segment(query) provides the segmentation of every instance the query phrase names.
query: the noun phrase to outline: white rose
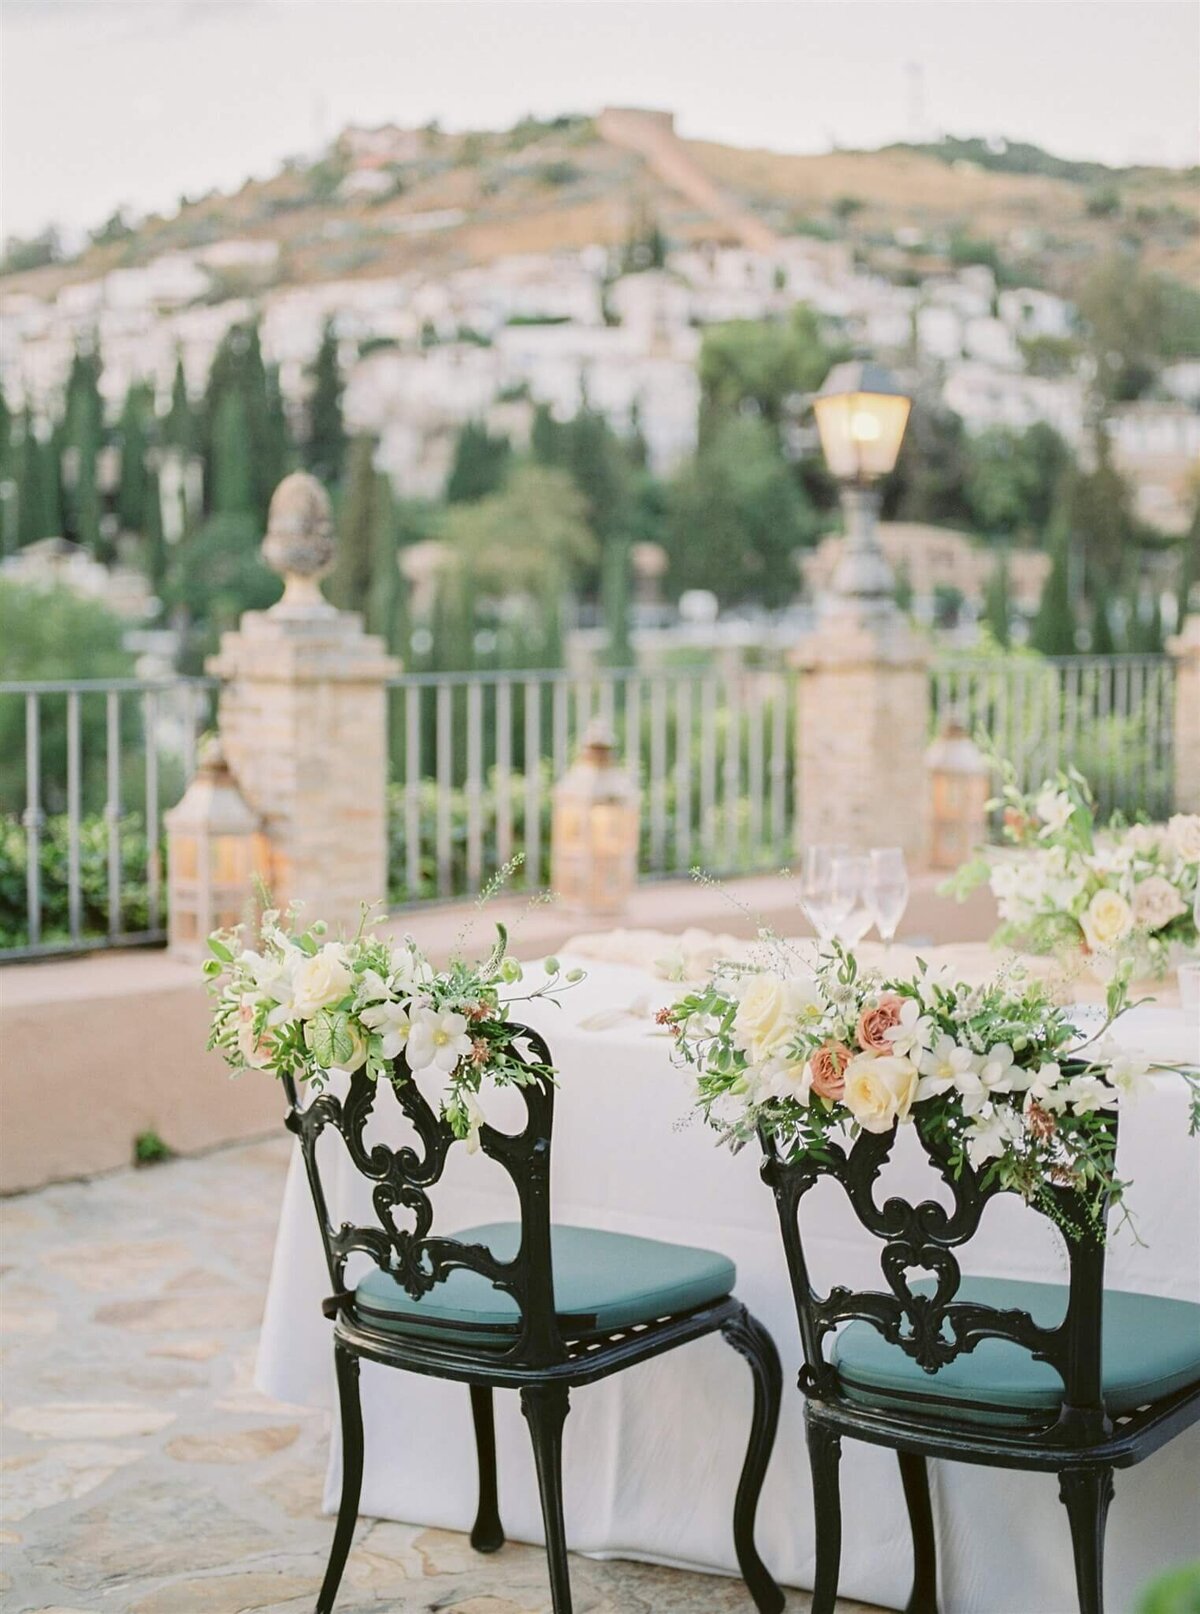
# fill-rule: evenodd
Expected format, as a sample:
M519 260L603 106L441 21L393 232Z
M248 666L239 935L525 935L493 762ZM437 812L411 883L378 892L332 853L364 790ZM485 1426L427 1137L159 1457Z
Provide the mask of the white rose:
M763 973L748 978L741 991L741 997L732 1028L735 1045L747 1052L753 1062L763 1062L782 1049L793 1036L798 1018L820 1018L820 1001L814 984Z
M1126 936L1133 927L1133 912L1128 901L1118 892L1105 888L1094 894L1080 922L1090 947L1101 950L1109 949Z
M791 1099L802 1104L810 1104L813 1073L811 1063L806 1059L793 1060L783 1057L770 1060L755 1071L754 1084L754 1102L762 1102L769 1098Z
M1133 914L1137 926L1149 931L1157 931L1188 910L1176 887L1162 875L1153 875L1135 885L1133 896Z
M322 1009L337 1003L349 992L354 980L344 958L344 949L340 943L328 943L314 955L305 957L295 970L292 983L294 1011L302 1018L310 1018Z
M1167 837L1176 855L1186 862L1200 862L1200 814L1176 814L1169 819L1167 826Z
M899 1056L859 1054L846 1067L843 1101L863 1130L875 1133L887 1132L896 1120L907 1120L918 1086L918 1070L910 1060Z

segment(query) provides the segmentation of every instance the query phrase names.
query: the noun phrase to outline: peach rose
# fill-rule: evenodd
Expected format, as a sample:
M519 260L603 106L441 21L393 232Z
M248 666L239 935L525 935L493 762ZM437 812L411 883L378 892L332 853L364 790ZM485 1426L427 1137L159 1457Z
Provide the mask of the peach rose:
M862 1050L889 1055L893 1049L886 1033L900 1023L903 1000L896 994L884 994L874 1006L865 1006L860 1015L856 1029L856 1038Z
M842 1043L829 1043L818 1049L811 1057L812 1091L820 1097L835 1101L842 1100L844 1089L844 1072L852 1057L852 1050Z

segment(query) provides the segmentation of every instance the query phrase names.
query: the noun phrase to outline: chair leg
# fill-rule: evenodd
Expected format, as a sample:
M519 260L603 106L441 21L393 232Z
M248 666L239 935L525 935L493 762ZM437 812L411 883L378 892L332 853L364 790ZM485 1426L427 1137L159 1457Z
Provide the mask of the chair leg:
M841 1519L839 1476L841 1437L806 1413L806 1432L813 1482L816 1537L816 1570L810 1614L834 1614L840 1573Z
M316 1614L331 1614L349 1551L356 1523L361 1489L364 1450L362 1417L359 1387L360 1365L358 1355L335 1343L335 1365L339 1392L343 1471L342 1492L335 1532L325 1575L316 1606Z
M1103 1562L1105 1527L1108 1508L1114 1493L1112 1467L1105 1466L1060 1471L1060 1497L1067 1509L1070 1522L1080 1614L1103 1614Z
M937 1600L936 1544L926 1461L923 1455L901 1452L897 1453L913 1539L914 1571L912 1591L904 1614L938 1614Z
M572 1608L563 1503L562 1463L562 1429L569 1407L569 1391L562 1383L526 1385L521 1390L521 1407L531 1432L543 1518L552 1597L553 1614L572 1614Z
M736 1318L723 1327L722 1333L727 1342L749 1362L754 1379L754 1404L750 1439L736 1495L734 1514L734 1543L743 1579L760 1614L779 1614L785 1605L784 1595L759 1556L754 1538L757 1509L776 1434L782 1394L782 1371L774 1341L768 1332L744 1307Z
M477 1449L479 1476L479 1495L477 1515L470 1537L472 1548L481 1553L494 1553L504 1545L505 1538L499 1513L493 1397L492 1387L488 1385L470 1385L470 1393Z

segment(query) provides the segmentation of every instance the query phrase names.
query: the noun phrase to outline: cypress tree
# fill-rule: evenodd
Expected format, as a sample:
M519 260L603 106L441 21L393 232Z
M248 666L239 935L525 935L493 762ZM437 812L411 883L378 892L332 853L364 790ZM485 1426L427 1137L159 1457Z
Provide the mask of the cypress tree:
M343 386L334 321L330 318L325 324L313 364L309 372L312 388L308 407L304 457L307 469L326 483L334 483L341 472L346 455L347 441L343 411Z
M38 441L31 410L27 404L23 412L20 446L16 455L17 509L17 544L22 547L52 534L45 528L46 494L43 478L47 468L44 448Z
M343 483L343 493L338 512L338 538L336 566L329 583L330 597L340 608L362 612L367 610L374 575L380 502L377 473L374 466L375 445L372 439L361 435L351 441Z
M623 668L633 665L633 654L630 633L630 580L632 543L627 539L618 538L608 544L603 554L601 584L601 595L606 635L606 661L609 666Z
M177 449L186 457L197 451L197 426L194 412L188 392L182 357L177 358L173 381L170 407L164 424L163 437L166 444Z
M1003 550L998 557L986 585L984 601L984 620L997 644L1005 648L1010 645L1011 611L1009 567L1007 552Z
M232 388L226 391L217 407L212 454L212 481L211 502L214 513L225 515L253 515L255 511L255 494L251 451L245 405L240 390Z
M554 419L549 407L544 404L538 404L535 410L530 437L530 450L535 462L548 466L559 466L562 462L562 441L563 429Z
M1069 546L1069 531L1064 521L1060 520L1052 539L1051 568L1044 583L1038 610L1031 630L1030 645L1047 656L1073 655L1076 651L1076 629L1071 597Z
M1192 608L1200 610L1200 599L1192 606L1191 596L1200 588L1200 495L1198 495L1195 510L1191 524L1181 541L1181 549L1178 592L1177 628L1181 628L1185 617Z
M1102 594L1097 594L1094 600L1091 633L1090 654L1097 656L1113 656L1116 652L1116 646L1106 602Z
M446 503L472 502L495 492L502 486L511 456L511 445L507 437L500 435L493 437L483 422L467 421L460 430L456 443L453 461L445 489Z
M122 528L134 532L144 532L147 515L149 473L146 461L147 451L146 417L152 410L152 403L143 384L134 381L127 392L118 427L120 454L120 475L117 498L117 512Z
M151 469L147 471L142 528L143 538L144 568L153 591L161 600L164 596L167 576L167 549L164 538L162 519L161 492L157 470Z
M97 476L97 462L103 440L103 409L99 386L101 362L98 350L80 347L76 349L67 383L64 431L64 446L71 459L71 475L68 489L67 512L71 535L100 559L108 559L101 532L101 504Z

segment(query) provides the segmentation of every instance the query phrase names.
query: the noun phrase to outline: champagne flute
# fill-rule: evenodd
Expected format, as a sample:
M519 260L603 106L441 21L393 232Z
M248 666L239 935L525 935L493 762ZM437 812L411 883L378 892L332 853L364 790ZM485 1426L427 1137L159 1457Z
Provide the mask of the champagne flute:
M832 870L835 857L847 850L843 847L824 844L814 844L805 848L801 880L801 904L815 931L820 945L827 944L833 932L833 922L830 907L832 896Z
M879 934L885 944L890 944L894 939L909 900L909 881L903 850L898 847L871 848L868 900Z
M874 921L873 911L868 896L870 886L871 866L868 857L860 855L846 855L833 858L830 912L832 916L834 933L844 945L853 948L862 940Z

